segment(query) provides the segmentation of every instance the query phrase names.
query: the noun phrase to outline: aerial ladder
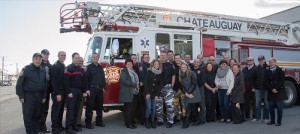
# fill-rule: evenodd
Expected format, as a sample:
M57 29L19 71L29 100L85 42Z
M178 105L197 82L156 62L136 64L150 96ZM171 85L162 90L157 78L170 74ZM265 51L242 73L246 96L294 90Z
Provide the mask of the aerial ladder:
M74 3L68 3L62 6L60 10L60 22L61 26L60 33L73 32L86 32L91 34L103 30L106 26L115 27L122 22L125 25L143 27L154 27L156 28L164 26L178 26L191 27L192 29L205 31L205 34L218 35L222 36L246 38L254 39L271 40L288 45L300 45L300 26L296 24L259 19L255 19L244 17L240 17L225 15L194 11L180 10L149 6L129 4L116 5L110 4L103 4L96 2L76 2ZM218 20L225 20L235 22L246 23L246 31L228 31L206 27L202 27L189 24L189 25L179 22L167 22L167 23L156 18L162 15L169 15L186 16L198 18L206 18Z

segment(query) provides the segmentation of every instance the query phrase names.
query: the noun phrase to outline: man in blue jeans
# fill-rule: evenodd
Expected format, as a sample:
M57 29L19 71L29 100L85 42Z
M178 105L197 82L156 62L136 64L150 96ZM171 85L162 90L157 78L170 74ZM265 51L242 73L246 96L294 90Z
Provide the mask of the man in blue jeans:
M263 120L265 124L269 123L269 105L267 99L268 92L267 87L267 80L266 75L267 69L270 67L266 64L265 60L265 58L263 55L259 55L261 56L258 56L259 65L257 67L254 73L254 82L255 92L256 105L255 118L251 121L254 122L260 122L261 120L261 99L263 99L264 103L263 116Z

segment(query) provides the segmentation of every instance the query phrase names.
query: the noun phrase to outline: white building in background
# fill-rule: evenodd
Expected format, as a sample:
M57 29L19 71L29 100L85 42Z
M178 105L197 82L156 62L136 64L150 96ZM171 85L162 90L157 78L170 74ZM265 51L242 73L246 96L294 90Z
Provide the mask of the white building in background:
M296 6L292 8L285 10L284 10L280 12L269 15L262 18L261 19L271 20L276 21L292 23L295 23L300 24L300 5L299 5L297 6Z

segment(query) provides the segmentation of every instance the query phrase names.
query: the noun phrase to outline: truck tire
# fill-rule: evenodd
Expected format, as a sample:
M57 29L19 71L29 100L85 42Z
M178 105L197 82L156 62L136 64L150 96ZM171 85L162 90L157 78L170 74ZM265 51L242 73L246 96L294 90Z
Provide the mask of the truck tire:
M295 103L297 99L297 93L295 85L291 82L289 81L285 81L285 90L288 97L288 99L283 101L283 104L282 104L284 108L288 108L292 107Z

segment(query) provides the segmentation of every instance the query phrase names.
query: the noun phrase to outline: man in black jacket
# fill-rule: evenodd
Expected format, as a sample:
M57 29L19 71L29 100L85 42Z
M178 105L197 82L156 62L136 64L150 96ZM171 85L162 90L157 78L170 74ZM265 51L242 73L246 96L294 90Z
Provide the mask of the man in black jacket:
M197 104L198 103L193 103L192 105L192 109L193 115L197 117L197 121L193 124L196 125L205 124L206 118L205 102L204 87L206 77L204 68L201 68L200 63L201 65L201 63L200 59L196 58L194 61L194 66L191 70L196 74L197 78L197 83L200 90L201 100L201 102ZM198 107L200 107L200 112L198 115Z
M57 134L64 129L62 125L62 121L64 108L65 102L65 95L64 80L64 76L65 66L64 62L66 58L66 54L64 51L60 51L59 53L58 51L58 59L53 65L51 69L51 81L53 89L51 96L53 102L51 111L52 133Z
M97 113L96 122L96 126L103 127L105 127L105 123L104 125L102 118L103 102L103 93L106 86L105 80L105 76L104 71L102 66L98 63L99 57L97 53L93 53L92 56L92 63L87 66L87 69L85 73L86 75L85 79L86 83L86 92L87 96L86 109L86 115L85 113L86 118L85 120L86 124L86 128L91 129L93 129L94 128L92 124L93 110L94 103L96 100L96 115Z
M254 120L255 116L255 94L254 81L253 77L255 72L256 66L254 63L254 58L250 57L248 57L247 60L248 65L244 68L243 69L242 71L244 75L245 85L246 90L244 95L245 97L245 113L246 119L249 119L250 117L250 106L252 101L252 117Z
M42 56L42 60L41 67L45 70L46 74L47 86L47 94L45 103L42 106L42 108L39 117L40 127L40 131L46 133L51 132L47 129L46 124L46 120L48 113L49 106L50 94L52 91L51 79L50 75L51 67L52 66L49 62L49 56L50 54L48 50L47 49L43 49L41 52Z
M267 99L268 92L267 87L267 79L266 74L267 76L267 71L269 68L265 61L265 57L261 55L258 58L259 64L256 69L254 73L254 82L255 94L256 104L255 119L252 120L252 122L260 122L261 116L261 100L263 97L264 103L263 116L263 120L265 124L269 123L269 107Z
M46 73L44 69L40 67L42 59L42 55L39 53L35 53L32 58L33 62L22 69L19 76L16 87L16 94L18 95L19 99L22 104L22 107L24 123L26 129L26 133L34 134L38 134L39 128L38 116L41 111L42 103L45 103L47 90L46 87Z
M143 54L142 59L142 63L139 68L139 72L138 74L140 82L140 87L138 97L139 103L140 103L138 111L140 114L140 124L143 125L145 124L145 113L146 107L145 109L146 104L144 94L144 83L147 71L147 70L149 67L150 66L149 61L150 59L149 54Z
M66 104L67 108L66 117L66 133L77 133L72 130L78 131L82 131L82 128L77 126L76 123L80 102L80 96L82 92L84 92L84 96L86 96L83 86L83 69L81 69L79 65L80 55L76 52L72 54L72 64L69 65L65 70L64 77L64 81L66 93Z

